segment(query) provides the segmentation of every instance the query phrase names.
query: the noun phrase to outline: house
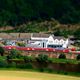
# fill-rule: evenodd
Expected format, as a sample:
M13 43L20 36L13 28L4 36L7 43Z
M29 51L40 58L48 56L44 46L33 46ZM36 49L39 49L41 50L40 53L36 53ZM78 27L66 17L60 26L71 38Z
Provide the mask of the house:
M8 42L7 43L7 45L13 45L14 46L15 45L16 47L16 42L22 41L23 42L24 41L26 45L26 47L31 47L44 48L56 48L63 49L68 47L70 43L70 40L69 39L65 39L64 37L59 36L55 36L52 34L53 35L48 34L38 33L0 33L0 36L1 40Z
M33 46L33 45L37 47L44 48L57 48L61 49L68 48L69 44L69 39L65 39L64 37L57 36L46 34L39 34L33 33L35 34L31 34L31 36L30 45Z
M6 45L11 46L16 46L16 41L12 41L8 40L6 41Z

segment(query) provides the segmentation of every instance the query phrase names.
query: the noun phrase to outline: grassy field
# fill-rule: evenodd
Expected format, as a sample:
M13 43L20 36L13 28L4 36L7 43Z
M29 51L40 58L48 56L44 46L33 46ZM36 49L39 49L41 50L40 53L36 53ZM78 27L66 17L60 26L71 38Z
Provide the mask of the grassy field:
M0 70L0 80L80 80L80 77L67 76L63 75L54 74L42 73L37 72L23 71L12 71L4 70Z

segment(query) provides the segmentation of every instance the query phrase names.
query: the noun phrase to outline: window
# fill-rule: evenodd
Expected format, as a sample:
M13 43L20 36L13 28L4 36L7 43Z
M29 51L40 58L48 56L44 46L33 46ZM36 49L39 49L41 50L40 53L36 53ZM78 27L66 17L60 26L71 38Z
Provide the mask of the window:
M60 42L56 39L55 42L56 43Z
M61 38L60 43L64 44L64 40L62 39Z
M51 48L61 48L63 46L61 45L49 45L46 47Z

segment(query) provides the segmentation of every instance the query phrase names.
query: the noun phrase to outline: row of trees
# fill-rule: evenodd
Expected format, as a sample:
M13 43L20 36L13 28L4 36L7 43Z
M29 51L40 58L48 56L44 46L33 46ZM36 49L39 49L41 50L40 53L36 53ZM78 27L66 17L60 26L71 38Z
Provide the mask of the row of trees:
M16 26L16 25L24 23L28 21L36 20L47 19L54 18L58 20L62 23L79 23L80 21L80 0L34 0L36 1L32 0L1 0L0 5L0 24L1 26L10 25Z

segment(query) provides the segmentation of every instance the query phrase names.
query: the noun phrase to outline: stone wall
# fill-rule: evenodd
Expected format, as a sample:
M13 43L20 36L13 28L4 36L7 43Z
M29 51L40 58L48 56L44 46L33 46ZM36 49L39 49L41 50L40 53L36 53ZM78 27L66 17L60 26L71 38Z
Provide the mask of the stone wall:
M74 53L73 54L67 53L54 52L42 51L26 51L22 53L24 54L22 55L26 55L37 56L40 54L45 54L52 58L60 58L58 57L62 54L65 54L67 60L68 59L76 59L78 54Z

